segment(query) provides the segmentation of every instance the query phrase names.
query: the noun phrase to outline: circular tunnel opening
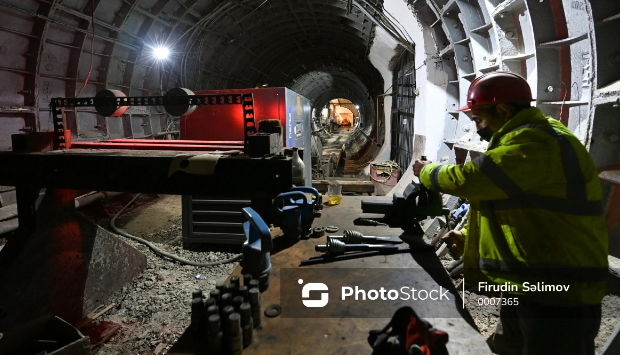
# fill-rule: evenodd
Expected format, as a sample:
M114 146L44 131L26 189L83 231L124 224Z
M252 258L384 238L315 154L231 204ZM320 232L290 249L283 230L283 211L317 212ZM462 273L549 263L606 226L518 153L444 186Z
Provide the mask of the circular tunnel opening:
M376 103L373 98L382 91L383 82L374 71L364 72L343 66L332 65L318 68L309 69L285 85L311 100L313 133L313 179L323 180L332 178L336 179L369 180L368 174L364 175L364 164L374 159L379 149L374 138L376 134Z
M357 136L355 133L364 127L364 119L360 109L360 103L344 98L340 97L328 100L315 116L315 120L317 128L315 136L319 139L322 147L322 151L318 153L313 150L313 154L320 154L321 158L321 163L319 170L318 178L347 178L358 179L363 169L358 162L358 157L352 155L350 146L358 141Z

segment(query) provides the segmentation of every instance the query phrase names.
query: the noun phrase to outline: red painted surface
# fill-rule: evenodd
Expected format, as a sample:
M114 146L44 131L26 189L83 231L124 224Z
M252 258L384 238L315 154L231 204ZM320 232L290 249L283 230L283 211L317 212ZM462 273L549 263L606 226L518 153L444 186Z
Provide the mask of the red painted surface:
M565 97L567 101L571 99L571 70L570 49L567 45L559 49L561 86L559 94L559 100L562 101ZM557 39L564 39L568 38L568 31L564 9L562 0L550 0L551 7L555 25ZM558 113L560 121L566 126L568 125L569 109L568 107L560 107Z
M186 144L191 145L228 145L226 146L235 145L242 146L244 142L242 141L212 141L190 140L161 140L139 139L113 139L105 142L114 143L127 143L150 144L158 144L171 145L169 144L184 145Z
M233 141L244 141L243 111L241 105L200 105L192 115L180 119L180 128L181 140ZM284 128L286 124L285 88L262 88L260 89L242 89L228 90L196 91L196 95L223 94L234 94L253 93L255 121L257 126L259 121L266 119L279 119Z
M243 150L243 146L231 145L223 145L177 144L151 144L119 143L97 142L73 142L71 146L72 149L116 149L139 150L162 150L185 151L204 151L227 150Z

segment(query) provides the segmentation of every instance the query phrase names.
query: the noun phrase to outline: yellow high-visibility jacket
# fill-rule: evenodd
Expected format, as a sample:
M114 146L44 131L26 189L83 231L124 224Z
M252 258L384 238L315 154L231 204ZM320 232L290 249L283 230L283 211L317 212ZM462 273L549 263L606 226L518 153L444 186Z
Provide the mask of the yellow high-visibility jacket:
M602 203L602 190L593 160L581 142L559 121L546 117L536 108L529 108L521 111L493 135L486 153L463 165L449 165L429 164L420 172L420 181L428 188L456 196L468 198L471 203L468 223L462 231L466 236L464 253L465 279L467 283L476 286L481 282L503 285L507 283L520 287L518 294L559 305L599 304L605 294L608 271L608 236ZM570 285L567 291L531 292L533 285ZM525 293L524 284L531 291Z

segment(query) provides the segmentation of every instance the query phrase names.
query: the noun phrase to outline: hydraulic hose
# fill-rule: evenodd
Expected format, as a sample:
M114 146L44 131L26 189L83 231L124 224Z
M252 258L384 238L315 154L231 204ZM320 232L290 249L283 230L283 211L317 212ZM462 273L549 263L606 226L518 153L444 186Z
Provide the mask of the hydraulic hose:
M117 233L121 235L134 240L149 247L152 251L159 255L169 258L184 264L201 267L209 267L237 261L241 259L241 255L236 256L232 258L221 260L215 262L205 263L201 263L188 260L179 257L173 254L164 251L158 248L147 240L134 236L116 227L115 222L118 217L131 205L139 198L141 194L138 194L126 205L111 219L110 223L110 227Z

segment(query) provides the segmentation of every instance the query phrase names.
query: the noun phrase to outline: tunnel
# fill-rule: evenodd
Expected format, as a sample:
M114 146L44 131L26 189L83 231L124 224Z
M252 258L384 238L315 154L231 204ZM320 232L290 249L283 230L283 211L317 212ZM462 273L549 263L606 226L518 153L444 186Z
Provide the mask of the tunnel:
M359 106L360 123L347 139L346 150L368 174L368 163L391 160L400 165L402 181L409 180L409 165L415 157L426 156L431 160L451 163L468 160L469 152L485 150L465 113L458 112L473 78L499 69L524 75L533 89L537 105L546 114L558 119L576 134L602 168L617 162L619 140L615 121L619 75L618 52L613 39L618 30L617 4L605 1L499 1L380 1L376 0L328 1L88 1L1 2L0 52L2 56L1 122L0 150L11 150L11 134L52 130L49 107L51 97L91 97L103 89L119 90L129 96L161 95L172 87L186 87L196 91L261 87L288 87L310 100L315 118L334 97L349 100ZM87 108L66 109L66 123L74 141L98 141L110 136L158 139L178 129L178 121L159 108L130 111L120 119L110 120ZM161 48L170 54L164 60L156 57Z
M321 137L322 160L331 164L338 157L330 171L343 173L353 180L377 181L374 166L388 163L398 167L398 174L385 192L389 197L402 192L414 180L413 161L423 158L443 164L464 164L484 153L488 144L478 135L470 113L458 110L467 103L467 94L472 82L482 75L497 71L517 73L529 82L536 107L568 128L592 156L600 177L610 239L610 255L620 257L620 111L620 0L607 0L0 0L0 151L9 152L14 147L13 135L52 131L54 127L50 105L53 98L93 97L103 89L118 90L128 97L161 96L173 88L186 88L195 91L252 89L285 87L308 99L315 135ZM63 121L72 142L98 142L113 138L140 139L178 139L180 119L158 106L131 108L120 117L104 117L91 107L63 108ZM347 126L345 134L331 141L330 113L343 106L349 119L338 118L338 126ZM0 209L17 203L15 186L0 186ZM324 179L326 170L321 167L312 178Z

